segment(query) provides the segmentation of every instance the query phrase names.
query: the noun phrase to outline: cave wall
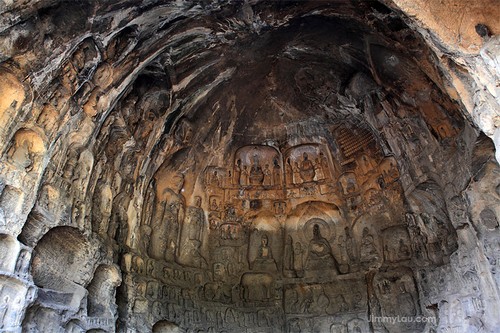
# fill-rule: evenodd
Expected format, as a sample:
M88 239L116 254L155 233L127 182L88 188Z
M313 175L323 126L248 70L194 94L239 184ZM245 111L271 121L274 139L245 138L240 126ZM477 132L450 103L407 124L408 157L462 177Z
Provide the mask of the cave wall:
M485 8L462 33L469 38L459 44L432 23L424 10L416 16L406 1L271 2L119 2L97 1L68 2L27 0L20 2L1 1L0 66L0 256L0 330L11 332L242 332L492 332L500 330L498 277L499 247L499 170L492 141L498 126L496 23ZM421 322L381 322L377 317L421 318ZM481 23L488 31L479 35L469 28Z

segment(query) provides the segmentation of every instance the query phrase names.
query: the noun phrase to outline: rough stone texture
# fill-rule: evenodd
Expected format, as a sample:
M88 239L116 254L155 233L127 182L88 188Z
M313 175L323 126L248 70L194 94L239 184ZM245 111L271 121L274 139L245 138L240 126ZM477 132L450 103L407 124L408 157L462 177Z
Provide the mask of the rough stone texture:
M0 316L0 330L11 332L499 332L500 170L494 155L500 134L498 89L499 65L498 8L489 0L465 4L459 1L153 1L0 1ZM425 320L405 323L379 320L398 317Z
M397 7L412 18L405 20L409 25L422 33L429 45L442 60L440 65L449 76L450 83L454 91L447 91L455 99L461 101L472 116L476 124L490 137L494 140L497 150L496 159L500 162L500 143L497 138L500 134L500 92L499 88L500 76L499 45L500 22L498 18L500 14L500 8L496 0L467 2L458 0L434 1L423 1L394 0L385 2Z
M497 18L500 14L500 8L495 0L472 2L466 2L457 0L431 1L418 0L414 1L404 0L394 0L394 3L409 16L419 21L424 25L446 45L460 51L474 54L478 54L484 42L483 37L478 32L476 26L479 24L486 26L486 30L482 35L496 35L500 33L500 23Z

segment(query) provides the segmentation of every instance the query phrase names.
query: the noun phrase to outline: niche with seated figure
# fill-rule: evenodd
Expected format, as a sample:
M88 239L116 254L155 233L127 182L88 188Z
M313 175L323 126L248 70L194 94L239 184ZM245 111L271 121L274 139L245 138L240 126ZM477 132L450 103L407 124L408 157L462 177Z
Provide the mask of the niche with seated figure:
M237 150L234 156L233 180L235 185L240 186L250 186L279 187L282 183L282 166L280 153L275 148L268 146L250 145L252 146L244 146Z
M46 148L43 139L34 131L27 129L21 129L15 133L8 155L9 160L17 169L24 170L27 172L39 172L41 160Z

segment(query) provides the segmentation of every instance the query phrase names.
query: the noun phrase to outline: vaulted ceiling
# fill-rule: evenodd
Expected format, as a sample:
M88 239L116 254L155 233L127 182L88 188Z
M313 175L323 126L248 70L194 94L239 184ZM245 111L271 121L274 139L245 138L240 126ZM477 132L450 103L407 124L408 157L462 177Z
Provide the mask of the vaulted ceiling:
M460 327L469 327L474 317L490 330L497 326L498 280L491 267L498 238L498 166L493 155L499 137L498 58L499 8L494 0L463 4L460 0L434 1L258 1L74 1L0 0L0 219L1 245L16 254L6 257L1 278L6 287L4 297L26 299L5 313L7 326L69 331L147 329L168 330L170 324L186 329L209 324L216 331L236 329L236 321L216 323L204 311L212 306L224 312L246 313L257 305L266 309L267 329L312 329L316 316L321 326L331 319L350 332L358 325L375 332L383 327L368 323L366 315L381 308L382 314L397 311L388 305L397 294L387 297L374 290L386 280L397 285L405 283L413 303L406 310L440 317L453 316L445 305L496 290L476 314L460 317ZM298 303L308 301L308 289L318 303L322 292L332 305L351 290L360 292L358 309L350 298L344 299L353 309L310 310L283 305L295 290ZM183 310L203 309L204 318L191 327L187 315L178 315L147 283L185 289ZM330 280L318 272L308 275L297 264L301 247L314 272L315 247L330 248L337 266ZM456 289L469 271L489 275L480 290L466 283L462 294L433 290L427 280L455 269L459 272L444 283ZM277 286L273 294L280 306L247 291L269 280ZM243 289L238 297L212 295L215 288ZM222 263L234 261L241 265L220 278ZM430 241L422 258L417 255L421 233ZM192 283L203 285L202 293L193 297ZM337 277L351 281L336 289ZM89 324L99 316L111 322ZM397 325L384 328L398 333L403 328ZM146 283L148 292L137 296ZM424 330L419 325L404 329ZM168 269L179 272L167 277Z

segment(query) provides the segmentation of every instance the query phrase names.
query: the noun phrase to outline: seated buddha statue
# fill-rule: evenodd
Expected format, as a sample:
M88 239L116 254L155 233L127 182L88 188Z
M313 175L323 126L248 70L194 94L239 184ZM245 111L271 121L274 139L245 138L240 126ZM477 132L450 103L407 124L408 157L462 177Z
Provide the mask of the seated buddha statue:
M313 231L313 237L309 243L307 256L305 266L305 270L312 270L333 269L337 270L337 264L332 252L332 250L328 240L322 237L319 226L318 224L314 224Z
M272 272L277 272L277 266L275 261L273 257L271 247L270 248L267 235L262 235L261 239L261 243L258 250L257 256L253 263L253 270L257 271Z

